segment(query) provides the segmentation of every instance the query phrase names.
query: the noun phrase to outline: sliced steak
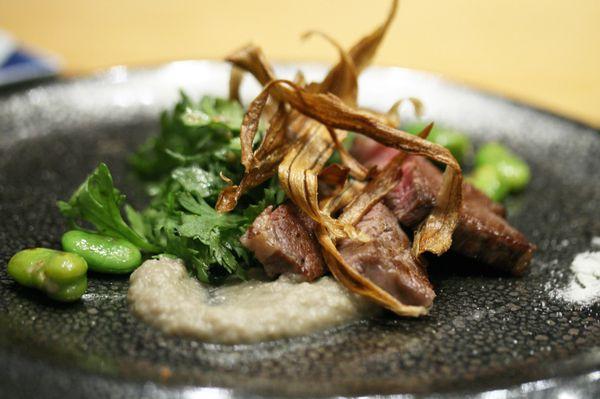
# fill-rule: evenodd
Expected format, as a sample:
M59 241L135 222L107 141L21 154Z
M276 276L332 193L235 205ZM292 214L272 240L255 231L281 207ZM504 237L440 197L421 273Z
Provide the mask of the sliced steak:
M351 148L350 152L358 161L368 168L375 166L381 168L387 164L399 151L395 149L386 146L368 137L360 135L356 135Z
M436 201L437 189L441 183L441 177L440 173L434 165L428 162L423 157L409 157L404 162L402 166L402 174L399 183L385 196L385 203L393 212L403 226L414 227L424 219L434 208Z
M452 250L468 257L473 258L498 269L518 275L523 273L529 263L536 247L527 240L524 235L510 225L503 217L503 208L494 207L492 201L472 186L463 185L463 200L458 224L453 236ZM385 201L403 226L414 228L428 215L435 205L437 193L442 181L442 172L424 157L411 156L403 164L403 173L400 183L386 196Z
M426 158L418 156L409 156L403 164L401 181L386 197L386 205L392 209L403 225L412 226L421 222L431 211L435 204L437 193L442 183L442 172ZM481 206L504 218L505 210L503 206L493 201L483 193L468 183L463 182L462 189L463 203L472 206Z
M494 202L484 194L468 183L463 183L462 189L463 199L459 222L453 237L452 249L458 253L485 263L497 269L518 275L523 273L529 264L536 247L528 241L524 235L509 225L505 218L505 207ZM414 228L431 212L436 202L436 196L442 181L442 172L424 157L412 156L407 158L402 167L402 177L399 183L385 198L385 203L393 212L403 226ZM369 138L358 136L352 149L352 153L359 161L368 166L383 167L398 152Z
M415 168L419 170L413 177L406 180L404 186L398 185L389 197L391 202L386 204L394 210L398 207L411 207L401 214L408 214L407 218L411 218L411 213L416 212L414 219L422 220L431 210L434 199L442 181L442 175L439 169L425 158L413 156L408 158L404 163L403 170L404 175L412 175ZM351 151L352 155L360 162L368 167L376 166L382 169L399 151L386 146L370 138L363 136L356 136ZM505 208L500 204L493 201L482 192L467 182L463 182L462 188L463 200L468 201L475 201L487 207L495 213L503 217L505 216ZM424 198L413 197L414 194L422 194ZM411 189L413 184L420 188L415 191ZM393 201L394 197L398 197L398 201Z
M537 247L529 242L523 234L513 227L503 218L480 205L467 203L463 205L457 227L453 235L452 250L463 255L491 266L496 269L516 275L520 275L524 273L528 266Z
M311 281L323 275L326 268L314 231L314 221L300 212L295 205L285 203L275 209L271 206L265 209L256 219L240 240L243 245L254 253L256 257L263 265L268 276L273 277L286 273L294 273L304 276L307 281Z
M424 306L428 308L432 304L435 294L429 281L424 266L411 255L411 244L409 239L400 227L397 220L391 211L383 203L377 203L361 220L356 226L359 230L371 237L371 241L365 242L357 240L345 239L340 242L338 249L347 263L361 274L406 305Z

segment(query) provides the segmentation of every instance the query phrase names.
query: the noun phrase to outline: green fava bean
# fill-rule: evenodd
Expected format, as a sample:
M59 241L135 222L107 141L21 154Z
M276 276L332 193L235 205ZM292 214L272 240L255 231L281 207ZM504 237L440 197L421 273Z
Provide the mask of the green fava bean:
M44 292L51 298L59 301L68 302L78 300L85 292L87 288L87 265L84 259L77 255L44 248L22 250L16 254L8 261L8 274L20 284L29 287L36 288Z
M530 170L528 165L522 160L516 157L510 157L496 162L495 166L499 173L502 179L511 191L520 191L530 182Z
M429 135L428 140L434 143L441 145L449 150L458 162L462 162L471 149L471 143L468 137L464 134L451 130L440 128L434 126ZM418 134L428 125L425 123L414 123L406 126L404 130L412 134Z
M500 161L513 156L510 151L506 147L499 143L495 142L491 142L482 146L477 152L475 156L475 165L478 167L487 164L495 164Z
M72 230L64 234L61 240L64 251L71 252L77 254L84 258L87 262L90 269L94 271L103 273L120 274L129 273L138 267L141 263L142 257L139 249L127 240L76 230Z
M471 146L469 138L464 134L449 130L438 129L438 130L433 129L429 136L429 140L434 143L441 145L449 150L458 162L462 162L470 150Z
M475 161L477 167L484 165L493 165L497 170L501 178L510 191L518 191L523 189L529 182L531 176L529 166L521 159L512 153L510 150L498 143L488 143L481 148L476 154Z
M54 250L43 248L36 248L34 249L28 249L17 252L9 261L7 267L8 274L20 284L29 287L36 287L36 283L34 280L34 271L44 267L48 258L54 254Z
M494 201L499 202L503 200L509 192L508 187L504 182L495 166L491 165L483 165L476 168L470 176L466 178L467 181L483 192Z

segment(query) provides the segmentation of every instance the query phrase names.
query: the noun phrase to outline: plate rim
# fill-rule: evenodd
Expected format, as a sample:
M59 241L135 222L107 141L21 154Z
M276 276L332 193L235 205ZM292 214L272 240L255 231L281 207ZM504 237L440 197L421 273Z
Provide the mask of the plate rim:
M567 360L557 361L549 364L553 371L550 377L527 381L516 385L472 391L443 391L431 394L437 397L448 398L466 394L470 396L483 398L491 392L504 391L505 396L512 396L516 394L531 394L551 390L559 390L552 393L553 397L560 393L561 386L575 387L579 389L594 388L600 380L600 347L593 355L591 360L583 353ZM187 59L167 62L133 66L117 65L84 74L25 83L21 85L0 88L0 105L11 98L23 96L31 89L45 89L57 86L69 86L79 82L103 81L116 71L125 71L128 75L143 72L154 72L176 64L206 64L222 66L228 64L222 61L206 59ZM435 79L478 95L482 95L521 108L526 108L568 123L580 129L589 130L597 134L597 138L600 139L600 130L587 122L575 119L567 115L558 114L551 110L491 91L449 78L443 74L396 66L376 66L367 67L367 70L407 71L415 75L420 75L430 80ZM87 379L96 377L121 385L131 382L121 378L116 378L83 370L77 370L73 375L80 374L82 384ZM307 67L326 68L327 64L320 62L289 62L275 62L276 67L300 68ZM200 388L183 384L172 386L155 384L159 390L165 387L167 394L185 393ZM8 358L19 355L23 361L35 363L38 359L31 359L23 355L0 348L0 362L5 363ZM229 397L236 392L235 388L210 387L212 393L222 397ZM580 362L585 365L581 367L578 372L568 372L566 362ZM58 367L54 372L72 373L68 368ZM9 145L20 140L16 137L5 141ZM133 383L140 386L145 385L135 380ZM596 391L589 392L600 392L600 385ZM242 396L250 393L241 392ZM533 391L526 388L533 387Z

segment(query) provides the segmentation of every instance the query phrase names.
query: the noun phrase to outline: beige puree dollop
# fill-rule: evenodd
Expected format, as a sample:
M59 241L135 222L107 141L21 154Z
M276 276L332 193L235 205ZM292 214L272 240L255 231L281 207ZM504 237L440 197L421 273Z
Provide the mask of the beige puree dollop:
M368 301L350 292L331 277L323 277L312 283L295 281L294 277L282 276L274 281L250 281L217 287L208 287L189 275L182 261L164 257L157 260L147 260L131 275L128 298L133 313L143 320L167 333L195 337L206 341L231 344L254 342L301 335L357 320L377 312L377 308Z

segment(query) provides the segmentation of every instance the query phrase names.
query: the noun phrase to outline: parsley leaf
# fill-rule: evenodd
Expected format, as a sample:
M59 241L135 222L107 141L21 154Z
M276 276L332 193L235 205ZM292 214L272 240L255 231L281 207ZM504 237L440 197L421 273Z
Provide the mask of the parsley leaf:
M151 197L150 206L139 212L124 202L126 197L115 188L108 168L102 163L93 171L68 202L59 202L60 211L74 223L83 220L93 225L98 232L124 238L148 253L164 253L183 259L190 270L203 282L216 284L230 277L245 278L245 270L254 259L238 240L254 220L267 206L281 204L285 195L275 178L249 191L231 213L219 213L214 208L218 195L226 184L220 177L220 172L239 182L243 174L240 158L239 132L244 112L239 103L207 96L195 103L183 93L171 113L163 112L161 119L161 130L158 136L151 138L138 149L130 159L131 166L144 181ZM121 206L127 219L126 223L121 214Z
M151 252L155 252L159 249L153 245L126 223L121 214L120 207L126 198L114 187L112 177L108 168L103 162L97 168L74 193L68 202L59 201L58 206L61 212L75 223L78 220L85 220L94 225L98 232L106 235L124 238L141 249Z
M206 170L217 174L221 171L230 177L238 174L243 170L239 161L240 152L239 139L239 132L244 114L244 110L238 102L211 97L204 97L198 102L194 102L182 92L181 99L175 106L172 112L163 112L161 116L161 129L159 135L150 139L137 150L130 158L130 164L140 177L146 180L154 180L163 178L167 175L176 167L194 164Z

